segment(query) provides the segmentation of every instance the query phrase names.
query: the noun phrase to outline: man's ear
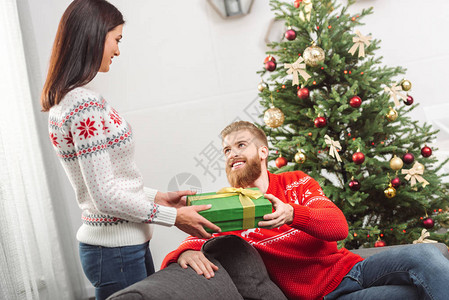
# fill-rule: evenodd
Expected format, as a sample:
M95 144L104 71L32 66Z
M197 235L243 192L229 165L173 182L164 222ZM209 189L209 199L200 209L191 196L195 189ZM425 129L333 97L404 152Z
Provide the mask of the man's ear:
M268 157L269 151L267 146L263 145L264 146L260 146L258 151L259 155L260 158L263 159L267 159Z

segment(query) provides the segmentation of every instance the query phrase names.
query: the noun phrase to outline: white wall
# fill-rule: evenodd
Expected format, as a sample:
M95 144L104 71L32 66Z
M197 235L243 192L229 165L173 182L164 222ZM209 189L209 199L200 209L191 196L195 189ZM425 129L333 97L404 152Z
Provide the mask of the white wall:
M205 0L173 1L110 0L121 10L127 21L121 46L121 56L115 59L108 74L101 74L91 83L91 87L98 91L132 124L137 144L136 160L144 176L146 185L164 191L177 185L169 182L178 174L189 173L200 182L181 184L180 189L196 187L205 192L214 190L227 185L226 179L216 151L220 146L218 135L222 128L237 118L256 121L259 112L257 104L257 85L261 80L256 73L261 67L266 51L264 37L270 21L273 17L267 1L256 0L249 16L240 19L222 20ZM449 29L449 2L441 0L432 1L432 5L416 0L383 1L379 0L361 0L350 10L356 12L366 7L374 6L375 14L365 18L366 26L359 28L364 35L371 34L382 41L378 54L384 56L384 63L390 66L399 65L408 68L407 77L413 84L412 95L421 105L411 116L420 120L431 121L424 108L447 103L448 93L445 88L449 81L449 44L447 40ZM30 8L40 74L36 75L41 82L44 78L52 43L60 17L70 0L27 0ZM156 268L158 268L164 256L178 245L185 235L175 228L156 227L151 245ZM61 183L68 196L70 219L74 237L77 228L81 223L73 194L67 180L62 178ZM440 134L437 146L449 153L449 133ZM441 112L441 108L433 108L430 117L435 118ZM208 164L207 157L211 157L208 167L203 169L196 160L202 160L204 165ZM47 133L42 132L43 139L47 139Z

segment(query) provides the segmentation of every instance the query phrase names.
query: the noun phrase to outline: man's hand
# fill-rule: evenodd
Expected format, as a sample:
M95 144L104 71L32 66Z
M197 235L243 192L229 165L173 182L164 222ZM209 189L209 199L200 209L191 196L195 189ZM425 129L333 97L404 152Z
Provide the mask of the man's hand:
M210 238L211 234L206 232L203 226L207 227L214 232L221 232L220 228L209 221L199 214L197 213L200 211L209 209L212 206L210 205L187 206L183 207L177 209L177 213L176 220L174 225L183 231L193 236L201 238Z
M164 206L168 206L177 208L185 206L186 202L186 195L193 195L197 193L194 191L184 190L186 191L166 192L166 193L158 191L155 197L155 203Z
M289 224L293 222L294 210L292 206L288 204L283 202L276 197L270 194L265 194L264 197L272 202L274 209L275 207L275 212L266 215L262 218L266 221L261 221L257 224L260 227L271 229L274 228L279 227L285 224Z
M204 275L208 279L214 276L214 271L218 271L218 267L206 258L204 254L200 251L191 250L187 250L180 255L178 259L178 263L182 268L187 269L189 265L193 270L197 272L198 275Z

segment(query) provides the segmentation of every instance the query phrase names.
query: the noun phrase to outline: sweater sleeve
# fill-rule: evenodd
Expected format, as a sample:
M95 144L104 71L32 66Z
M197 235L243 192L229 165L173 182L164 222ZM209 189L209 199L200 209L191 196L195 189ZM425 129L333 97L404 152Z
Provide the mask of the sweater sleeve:
M314 179L310 178L304 185L298 187L296 192L300 195L302 194L302 203L300 204L289 203L294 209L294 219L290 226L303 231L317 238L328 241L338 241L346 238L348 234L348 225L345 217L340 209L331 201L325 196L320 186Z
M146 187L143 188L145 193L149 200L154 202L156 197L156 195L158 191L155 189L150 188Z
M179 247L175 250L167 254L167 255L164 259L161 266L161 269L166 268L169 264L177 262L178 259L181 254L185 251L189 250L193 250L200 251L202 246L207 240L205 239L201 239L194 237L190 236L185 240L183 241Z
M97 99L84 103L84 108L68 120L67 129L71 137L75 152L74 158L77 162L89 195L97 210L101 213L134 222L154 223L169 226L174 224L176 217L176 208L161 206L154 203L154 198L157 191L143 187L143 181L133 159L133 145L129 142L133 135L129 126L126 121L113 137L107 136L104 130L104 123L108 116L103 105ZM117 175L116 169L120 169L120 175ZM113 160L113 151L116 158ZM118 119L117 113L113 115Z

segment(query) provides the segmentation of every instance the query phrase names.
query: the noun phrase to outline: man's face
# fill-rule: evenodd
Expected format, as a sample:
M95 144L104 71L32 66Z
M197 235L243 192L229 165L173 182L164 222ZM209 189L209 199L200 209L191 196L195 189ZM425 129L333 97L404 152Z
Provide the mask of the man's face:
M232 133L226 136L223 140L223 150L226 160L226 172L229 183L234 187L241 187L243 188L251 186L255 180L259 178L261 174L261 158L259 155L259 148L257 145L257 141L249 131L245 130L241 130Z

